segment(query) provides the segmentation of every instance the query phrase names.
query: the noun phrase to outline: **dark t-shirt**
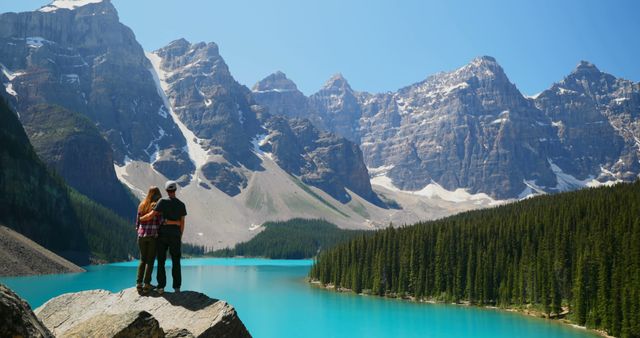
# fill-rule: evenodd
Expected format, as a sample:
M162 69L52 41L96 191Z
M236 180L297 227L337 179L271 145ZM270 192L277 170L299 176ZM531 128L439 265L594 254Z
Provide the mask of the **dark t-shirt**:
M164 198L159 200L154 209L156 211L160 212L163 218L170 221L178 221L183 216L187 215L185 204L176 198Z

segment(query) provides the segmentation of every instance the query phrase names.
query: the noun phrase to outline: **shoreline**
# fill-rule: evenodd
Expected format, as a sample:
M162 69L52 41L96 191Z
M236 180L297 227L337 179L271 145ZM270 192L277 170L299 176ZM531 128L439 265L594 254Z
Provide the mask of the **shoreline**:
M513 307L501 307L489 305L475 305L465 301L458 303L438 301L431 299L423 299L419 300L412 296L408 297L397 297L390 295L380 296L362 292L360 293L355 293L350 289L342 287L338 288L331 284L323 285L320 281L306 278L306 282L312 286L325 290L340 293L350 293L355 295L376 297L384 299L393 299L417 303L436 304L452 305L495 310L508 312L524 316L547 320L578 329L585 330L605 338L614 338L614 336L610 336L603 330L587 328L586 326L581 326L570 320L565 318L561 318L547 317L545 313L532 309L528 309ZM565 316L570 312L564 311L559 315Z

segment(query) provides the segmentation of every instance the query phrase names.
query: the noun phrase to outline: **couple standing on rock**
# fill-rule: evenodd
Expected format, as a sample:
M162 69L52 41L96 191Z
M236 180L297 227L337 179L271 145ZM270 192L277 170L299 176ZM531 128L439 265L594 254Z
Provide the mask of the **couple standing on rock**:
M152 289L151 282L151 277L156 256L158 261L157 279L158 285L156 289L158 293L162 294L166 285L166 273L165 268L166 254L168 249L171 256L173 285L175 292L180 292L181 282L181 267L180 263L181 253L181 238L184 231L186 211L185 204L176 197L177 183L173 181L166 181L165 188L169 198L163 198L159 188L154 186L150 187L145 199L139 204L136 225L140 255L140 262L137 273L137 289L142 292L147 293Z

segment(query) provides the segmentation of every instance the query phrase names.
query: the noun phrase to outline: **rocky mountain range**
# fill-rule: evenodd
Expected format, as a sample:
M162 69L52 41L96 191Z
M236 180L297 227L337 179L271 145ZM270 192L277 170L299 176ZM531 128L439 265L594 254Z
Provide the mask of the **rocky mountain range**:
M252 91L235 81L214 43L193 43L179 39L154 52L145 53L131 30L120 22L115 8L109 0L97 1L92 0L64 1L58 0L33 12L0 14L0 45L1 81L6 91L2 94L16 111L40 158L69 184L98 202L130 218L136 203L129 198L128 189L140 198L151 184L160 186L168 179L177 180L182 187L181 195L190 207L187 240L217 248L251 238L262 222L296 217L326 218L345 227L365 227L380 226L391 221L424 218L417 215L445 215L455 208L450 201L436 201L431 208L421 207L421 212L410 211L395 219L398 212L392 191L379 194L373 191L360 149L351 141L320 130L306 120L282 117L256 104ZM387 204L396 207L390 217Z
M323 218L346 228L372 228L436 217L526 196L635 179L638 174L638 115L640 104L638 84L603 73L584 61L572 74L535 98L524 97L493 57L479 57L457 70L438 74L394 92L374 94L355 91L341 74L334 75L319 91L307 98L283 72L275 72L250 89L235 80L216 43L193 43L181 38L156 51L145 53L130 29L120 22L116 9L109 0L57 0L33 12L0 14L0 80L11 105L17 110L21 121L40 158L77 190L125 216L136 206L127 189L140 198L151 184L161 186L167 178L177 180L182 187L180 195L190 208L186 240L216 249L252 237L264 221L294 218Z
M415 191L438 185L448 190L464 189L471 194L484 193L496 199L521 198L532 194L554 192L636 179L640 172L637 158L640 146L638 142L639 84L601 72L592 64L582 61L573 72L560 82L533 98L525 97L510 80L494 58L486 56L475 59L459 69L430 76L425 80L392 92L377 94L354 91L341 75L333 76L321 90L304 100L295 89L295 84L280 72L265 78L254 87L256 101L274 111L281 111L291 116L309 117L318 127L345 137L359 144L363 153L365 162L373 176L380 176L397 189ZM278 86L285 83L287 90Z

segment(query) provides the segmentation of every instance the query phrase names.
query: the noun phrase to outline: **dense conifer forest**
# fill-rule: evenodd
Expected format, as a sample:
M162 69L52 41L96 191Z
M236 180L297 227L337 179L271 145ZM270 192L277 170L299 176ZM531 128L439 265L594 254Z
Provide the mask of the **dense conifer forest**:
M16 115L4 100L0 98L0 170L0 223L19 232L47 248L82 266L93 261L110 261L125 260L137 254L133 221L125 220L66 185L63 179L54 173L50 172L36 154Z
M592 328L602 329L615 336L640 338L640 182L537 197L491 209L468 212L440 220L421 223L411 226L381 230L370 236L361 236L321 253L310 272L310 277L324 284L378 295L510 307L532 306L541 309L551 317L567 315L573 322Z
M215 251L210 255L221 257L245 256L252 257L264 257L274 259L301 259L314 257L318 252L354 238L372 232L340 229L335 225L323 220L293 219L285 222L268 222L263 225L265 229L248 242L239 243L232 249L226 249Z

